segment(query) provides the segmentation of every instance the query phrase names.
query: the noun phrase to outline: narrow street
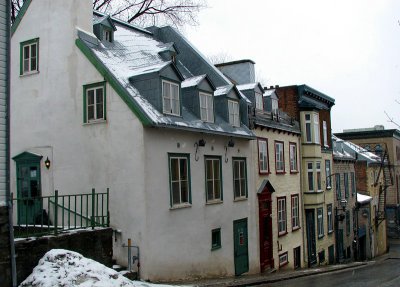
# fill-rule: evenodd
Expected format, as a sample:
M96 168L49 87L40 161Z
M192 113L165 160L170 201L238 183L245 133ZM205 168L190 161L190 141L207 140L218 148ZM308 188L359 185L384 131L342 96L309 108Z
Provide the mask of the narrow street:
M390 253L386 260L380 261L382 262L371 263L366 266L361 268L318 275L300 278L279 282L272 284L265 284L259 286L266 286L270 287L281 286L311 287L315 286L322 287L339 286L354 287L391 287L400 286L400 240L392 240L390 243Z

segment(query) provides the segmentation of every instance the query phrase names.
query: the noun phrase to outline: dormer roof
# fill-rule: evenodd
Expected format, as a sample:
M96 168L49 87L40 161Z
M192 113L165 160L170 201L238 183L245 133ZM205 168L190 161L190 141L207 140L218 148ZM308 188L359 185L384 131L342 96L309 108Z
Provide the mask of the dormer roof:
M112 29L114 30L112 31L116 31L117 29L113 21L109 15L105 15L104 17L98 18L93 21L93 25L96 25L100 24L108 27Z
M185 79L181 84L181 88L197 87L202 81L207 81L214 91L216 90L216 88L212 82L206 74L202 74L204 75L201 75Z

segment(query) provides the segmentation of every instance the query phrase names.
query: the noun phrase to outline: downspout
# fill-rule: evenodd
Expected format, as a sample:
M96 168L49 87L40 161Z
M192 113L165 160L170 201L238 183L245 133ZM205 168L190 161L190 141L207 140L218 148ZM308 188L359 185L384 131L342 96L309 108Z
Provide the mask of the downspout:
M299 159L300 179L300 184L301 196L302 216L303 228L307 229L307 226L305 220L304 198L303 187L303 180L302 161L303 163L302 155L301 136L301 134L298 139L299 155ZM307 265L308 263L309 265L308 255L306 258L306 249L307 243L305 238L307 230L303 230L302 234L303 240L303 262L305 262L306 261L305 259L307 258Z
M11 0L7 0L6 3L6 60L7 61L6 68L6 202L8 207L9 227L10 253L11 266L12 278L12 286L17 287L16 263L15 256L15 244L14 240L13 219L13 211L12 200L10 190L10 58L11 27L10 18L11 4Z

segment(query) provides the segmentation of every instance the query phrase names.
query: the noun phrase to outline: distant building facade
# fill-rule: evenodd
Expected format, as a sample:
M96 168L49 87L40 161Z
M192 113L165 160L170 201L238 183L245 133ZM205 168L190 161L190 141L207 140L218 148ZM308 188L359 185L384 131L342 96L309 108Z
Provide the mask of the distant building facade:
M337 133L336 135L341 138L352 142L374 153L380 157L384 167L383 171L384 181L382 185L383 191L385 194L384 198L386 210L384 211L380 210L381 214L377 216L387 218L388 237L400 237L400 131L395 129L386 129L382 126L376 126L372 128L346 130L342 133Z

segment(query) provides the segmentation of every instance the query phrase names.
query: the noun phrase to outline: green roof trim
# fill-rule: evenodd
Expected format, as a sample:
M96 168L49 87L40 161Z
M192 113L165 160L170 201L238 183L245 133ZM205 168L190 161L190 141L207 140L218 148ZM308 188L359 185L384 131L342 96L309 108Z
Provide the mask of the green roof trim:
M18 27L29 6L31 4L32 0L25 0L23 5L20 10L12 26L11 27L11 35L12 37L14 33Z
M141 109L128 93L124 87L118 82L112 74L96 56L86 45L82 40L78 38L75 42L77 46L81 51L94 66L98 71L106 80L113 88L125 103L126 103L133 113L137 116L144 126L149 126L154 124L152 120L148 118L148 116Z

